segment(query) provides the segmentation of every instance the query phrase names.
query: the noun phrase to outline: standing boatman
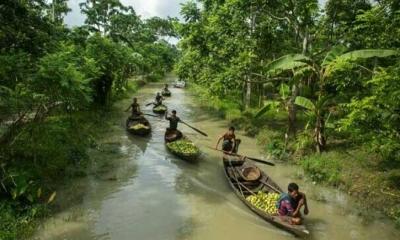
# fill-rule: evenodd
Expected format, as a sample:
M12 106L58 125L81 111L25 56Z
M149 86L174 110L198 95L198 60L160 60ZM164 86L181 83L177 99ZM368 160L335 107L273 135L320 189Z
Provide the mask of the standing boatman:
M175 132L176 132L176 138L179 139L182 137L182 133L177 129L178 127L178 123L183 121L175 114L177 114L176 110L172 110L172 113L169 117L168 115L168 111L166 111L165 115L165 119L169 121L169 129L168 127L166 133Z

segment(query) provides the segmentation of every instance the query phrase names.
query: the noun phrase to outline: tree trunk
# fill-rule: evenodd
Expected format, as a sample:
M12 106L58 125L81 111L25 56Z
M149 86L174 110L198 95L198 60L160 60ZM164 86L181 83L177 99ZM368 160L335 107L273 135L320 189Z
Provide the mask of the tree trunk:
M248 76L246 76L247 83L246 84L246 88L245 103L245 107L246 109L250 107L251 105L251 86L252 88L250 80Z
M297 112L297 108L295 104L295 101L298 95L298 88L297 84L294 84L292 87L292 92L291 97L289 101L288 108L289 127L288 132L291 135L295 135L296 133L296 126Z
M292 135L296 135L296 128L297 112L297 108L295 104L295 101L299 93L299 83L294 83L292 87L292 91L288 106L289 116L288 115L289 121L289 126L288 133ZM305 29L303 38L302 49L302 54L305 55L307 54L309 45L309 36L308 29Z
M325 149L326 144L326 140L324 134L324 129L325 125L324 121L321 117L317 117L316 128L315 126L314 135L314 139L316 146L316 150L319 154L320 153Z

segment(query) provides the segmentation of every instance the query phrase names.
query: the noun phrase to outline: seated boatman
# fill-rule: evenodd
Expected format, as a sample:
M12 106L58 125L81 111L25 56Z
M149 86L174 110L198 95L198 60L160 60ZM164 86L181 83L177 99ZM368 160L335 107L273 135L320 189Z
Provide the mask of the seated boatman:
M137 119L142 117L142 113L140 109L140 105L137 102L137 98L135 98L137 97L133 98L133 100L132 104L127 108L129 109L126 109L126 112L128 112L130 108L131 110L131 117L129 118L133 119Z
M305 193L299 192L299 186L295 183L290 183L288 186L288 193L283 193L277 202L277 206L278 212L280 216L288 218L290 224L294 225L298 225L302 224L302 216L300 210L304 205L304 213L306 216L309 212Z
M166 83L163 90L166 92L170 91L169 90L168 87L168 83L167 85Z
M161 96L160 92L158 92L155 98L155 104L153 105L157 106L162 105L162 100L163 100L165 99Z

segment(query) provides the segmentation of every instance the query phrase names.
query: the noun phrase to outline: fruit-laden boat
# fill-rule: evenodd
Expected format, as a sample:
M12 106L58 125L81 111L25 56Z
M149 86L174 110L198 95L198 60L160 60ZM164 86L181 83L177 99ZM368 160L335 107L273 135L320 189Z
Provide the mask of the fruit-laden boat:
M163 89L161 93L163 95L161 96L170 97L171 95L171 91L169 90Z
M231 156L224 153L223 160L225 175L230 185L240 200L244 203L255 213L265 220L276 226L281 228L301 237L305 237L309 235L309 232L304 225L294 225L290 224L287 217L281 217L277 214L277 210L275 204L280 195L283 191L266 173L253 164L247 161L243 157Z
M126 122L126 128L128 132L135 135L144 136L148 135L151 131L151 126L148 120L145 118L141 116L136 118L129 117Z
M164 114L167 110L167 106L166 106L162 104L161 105L155 106L153 108L153 112L159 114Z
M184 160L190 161L194 161L197 160L200 155L200 151L199 149L191 140L184 136L182 134L179 130L168 130L168 128L165 134L165 141L166 147L171 153Z

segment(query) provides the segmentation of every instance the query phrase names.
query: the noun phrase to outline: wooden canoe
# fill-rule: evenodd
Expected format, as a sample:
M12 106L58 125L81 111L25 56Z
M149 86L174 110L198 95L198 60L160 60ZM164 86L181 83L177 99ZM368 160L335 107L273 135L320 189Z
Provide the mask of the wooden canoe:
M267 193L277 193L281 194L283 191L266 173L261 170L261 176L258 180L249 182L244 180L241 176L241 170L248 167L256 167L255 165L238 157L228 155L224 154L223 158L224 170L225 175L230 185L240 200L255 213L262 218L267 221L274 225L292 233L297 236L302 237L309 236L309 232L304 225L291 225L288 221L281 217L277 215L271 215L256 207L246 200L246 197L254 193L256 194L260 191Z
M167 106L166 106L162 104L161 105L155 106L153 108L153 112L159 114L164 114L167 110Z
M135 135L144 136L148 135L151 131L151 126L149 122L146 118L142 117L135 118L129 117L126 122L126 128L128 132ZM141 125L139 127L139 124L143 124Z
M194 147L198 150L194 153L185 153L177 150L171 147L171 143L172 144L177 141L185 141L189 143L194 145L192 141L185 136L183 136L181 132L178 130L174 130L172 131L167 129L164 139L165 139L165 143L166 147L171 153L180 158L187 161L193 162L197 160L200 155L200 151L195 145Z
M171 92L172 91L163 89L161 93L162 96L169 97L171 96Z

